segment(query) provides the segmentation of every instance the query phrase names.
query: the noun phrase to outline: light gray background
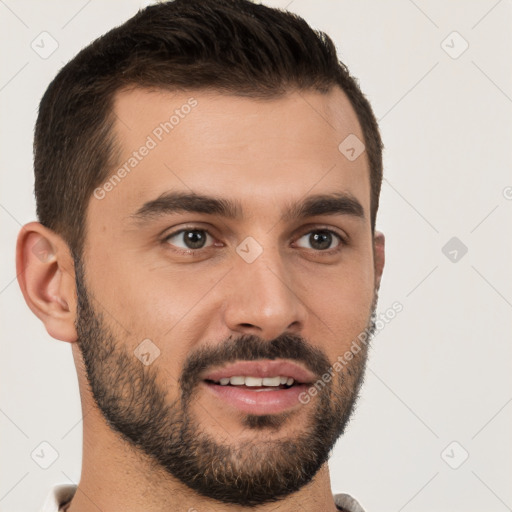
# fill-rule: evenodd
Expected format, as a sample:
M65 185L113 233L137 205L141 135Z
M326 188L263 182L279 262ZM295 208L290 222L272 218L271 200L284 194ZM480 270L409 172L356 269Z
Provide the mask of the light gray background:
M512 511L512 452L511 319L512 300L510 219L512 210L511 136L512 128L512 5L510 0L436 1L415 0L369 1L274 0L266 4L288 8L306 18L313 26L329 33L353 74L358 77L377 114L385 143L385 172L378 226L387 236L387 260L380 296L380 313L398 300L404 308L375 338L361 400L347 433L338 444L331 459L333 491L351 492L369 511ZM0 82L1 133L0 223L1 227L0 308L1 319L0 458L0 511L37 511L53 484L79 480L81 459L81 412L75 371L69 345L52 339L25 304L15 279L14 241L21 225L35 218L31 147L38 100L60 67L97 36L130 17L141 4L135 0L74 0L70 1L0 0L1 75ZM30 455L43 441L50 443L60 456L47 470L40 468ZM42 47L41 32L46 31L58 42L58 49L45 60L30 47L33 40ZM453 263L441 250L455 235L469 250ZM459 56L467 41L469 48Z

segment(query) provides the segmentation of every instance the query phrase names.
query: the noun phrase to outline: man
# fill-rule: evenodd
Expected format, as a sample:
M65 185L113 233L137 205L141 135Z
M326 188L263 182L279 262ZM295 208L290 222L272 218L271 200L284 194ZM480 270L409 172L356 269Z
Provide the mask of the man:
M348 422L362 381L384 261L384 235L374 230L382 178L381 137L371 107L337 56L331 40L294 15L242 0L177 1L151 6L88 46L59 72L42 99L35 134L35 188L39 221L24 225L18 240L18 279L28 306L43 321L50 336L71 344L78 375L83 414L83 458L80 484L56 486L43 510L92 511L304 511L363 510L350 495L332 496L327 461L329 453Z

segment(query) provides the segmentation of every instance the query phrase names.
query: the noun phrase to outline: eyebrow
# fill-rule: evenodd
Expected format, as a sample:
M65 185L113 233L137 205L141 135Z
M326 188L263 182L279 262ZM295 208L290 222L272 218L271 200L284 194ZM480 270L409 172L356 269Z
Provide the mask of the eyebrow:
M221 198L193 193L175 192L165 192L155 199L144 203L135 213L130 216L136 223L145 223L166 215L186 212L221 216L227 219L243 219L243 209L240 201L225 198ZM353 195L346 193L334 193L332 194L321 194L309 196L302 201L293 202L288 204L282 216L283 221L299 220L310 217L328 215L346 215L365 220L365 214L363 206Z

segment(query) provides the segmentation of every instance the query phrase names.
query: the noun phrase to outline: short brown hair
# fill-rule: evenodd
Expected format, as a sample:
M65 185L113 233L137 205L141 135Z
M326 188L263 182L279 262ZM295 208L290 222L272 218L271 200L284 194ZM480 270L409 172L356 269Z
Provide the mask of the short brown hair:
M112 106L115 93L125 88L136 86L181 91L196 89L211 89L224 93L261 99L278 97L294 90L314 90L324 93L337 85L345 92L357 114L364 136L370 168L371 196L371 224L374 231L382 178L382 144L377 122L370 105L344 64L339 61L333 41L324 33L314 30L299 16L245 0L176 0L147 7L123 24L94 41L63 67L51 83L41 101L35 130L34 149L35 192L39 222L62 236L76 257L82 254L87 206L93 190L105 180L116 163L116 146L112 129L114 124Z

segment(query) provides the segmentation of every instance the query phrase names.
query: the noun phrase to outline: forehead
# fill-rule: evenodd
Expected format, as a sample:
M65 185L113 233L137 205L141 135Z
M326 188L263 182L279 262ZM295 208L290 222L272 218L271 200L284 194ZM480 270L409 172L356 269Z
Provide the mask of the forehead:
M348 192L357 197L368 212L369 208L369 180L368 161L365 151L357 159L347 158L346 145L358 152L362 145L363 135L355 112L345 94L337 87L325 94L311 91L291 92L281 97L263 100L224 94L204 90L175 92L138 89L118 92L114 100L115 132L120 151L120 160L111 174L111 184L100 208L114 208L116 213L129 215L143 203L169 191L176 190L220 197L235 196L248 210L290 199L296 200L310 193Z

